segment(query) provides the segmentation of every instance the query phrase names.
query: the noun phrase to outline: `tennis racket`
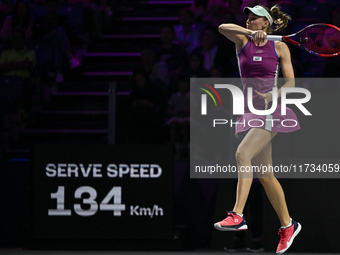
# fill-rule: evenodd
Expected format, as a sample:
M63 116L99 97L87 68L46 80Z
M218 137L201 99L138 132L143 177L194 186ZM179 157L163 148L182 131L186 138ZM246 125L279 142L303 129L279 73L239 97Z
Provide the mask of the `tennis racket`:
M313 24L306 27L294 34L288 35L287 36L269 35L267 36L266 40L277 41L281 41L288 42L301 47L310 53L317 56L326 57L334 57L340 55L340 29L336 26L330 24L322 23ZM292 39L295 38L295 40Z

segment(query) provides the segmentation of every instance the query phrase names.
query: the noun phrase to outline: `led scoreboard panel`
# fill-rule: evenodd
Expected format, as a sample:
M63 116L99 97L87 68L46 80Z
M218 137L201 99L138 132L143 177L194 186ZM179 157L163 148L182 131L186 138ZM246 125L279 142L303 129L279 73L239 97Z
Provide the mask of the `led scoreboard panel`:
M146 239L173 239L173 168L172 151L170 146L152 145L113 145L53 145L45 144L36 146L33 151L33 165L31 175L31 207L30 238L65 238Z

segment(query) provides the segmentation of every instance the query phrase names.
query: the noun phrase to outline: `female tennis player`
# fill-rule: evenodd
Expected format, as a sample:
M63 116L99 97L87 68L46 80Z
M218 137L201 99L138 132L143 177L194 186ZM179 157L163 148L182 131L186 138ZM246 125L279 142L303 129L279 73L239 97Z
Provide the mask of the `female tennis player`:
M247 99L247 87L253 87L253 107L259 110L264 110L270 107L273 95L272 91L275 86L280 64L286 83L277 91L280 98L282 87L295 87L294 74L291 61L290 52L286 44L282 42L267 41L266 36L273 31L272 25L275 31L283 30L291 18L280 11L279 6L274 6L270 9L258 5L252 8L248 7L244 8L244 12L248 17L245 28L232 24L221 24L218 31L235 43L240 72L242 78L244 95ZM272 150L271 141L278 132L286 133L296 131L300 128L296 115L291 109L287 108L286 115L281 115L281 107L279 100L276 110L270 115L256 115L250 112L247 102L245 102L245 114L238 117L237 122L242 124L236 125L236 134L244 137L236 152L236 157L238 169L252 169L252 164L257 166L272 165ZM273 173L256 173L264 188L269 199L277 214L281 224L279 231L280 239L277 249L277 254L282 254L290 247L294 239L301 229L301 224L291 219L287 207L283 190ZM243 212L252 182L253 172L239 172L235 206L232 211L228 212L228 216L223 220L214 224L216 229L224 231L231 231L246 230L247 227ZM281 125L282 121L292 121L295 125Z

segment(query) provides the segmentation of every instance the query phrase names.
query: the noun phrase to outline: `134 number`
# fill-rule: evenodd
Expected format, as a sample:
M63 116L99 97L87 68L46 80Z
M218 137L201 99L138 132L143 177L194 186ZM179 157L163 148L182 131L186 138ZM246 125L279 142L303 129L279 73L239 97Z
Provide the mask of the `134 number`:
M96 190L92 187L88 186L82 186L75 191L74 196L77 199L82 199L84 203L80 204L74 204L74 211L79 215L84 217L93 216L98 210L103 211L113 211L113 216L121 216L121 212L125 210L125 204L121 204L122 192L122 188L119 186L112 188L98 206L98 204L95 199L97 198L97 194ZM58 186L58 189L56 193L51 193L51 199L56 199L57 205L57 209L48 209L48 216L71 216L71 209L65 209L65 186ZM89 209L83 209L81 205L89 205ZM88 198L82 198L83 194L88 194Z

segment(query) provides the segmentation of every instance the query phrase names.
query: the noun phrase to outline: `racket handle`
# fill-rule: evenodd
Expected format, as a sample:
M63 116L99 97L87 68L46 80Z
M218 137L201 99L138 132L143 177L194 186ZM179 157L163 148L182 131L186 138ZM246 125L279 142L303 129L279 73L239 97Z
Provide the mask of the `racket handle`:
M267 35L266 40L273 41L282 41L283 37L284 36L274 35Z

